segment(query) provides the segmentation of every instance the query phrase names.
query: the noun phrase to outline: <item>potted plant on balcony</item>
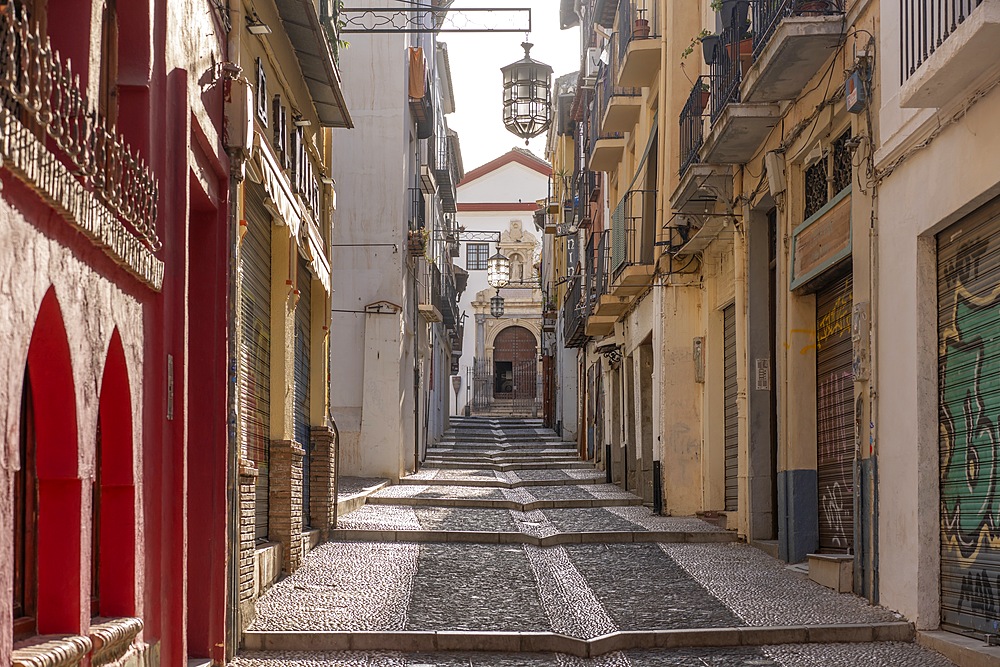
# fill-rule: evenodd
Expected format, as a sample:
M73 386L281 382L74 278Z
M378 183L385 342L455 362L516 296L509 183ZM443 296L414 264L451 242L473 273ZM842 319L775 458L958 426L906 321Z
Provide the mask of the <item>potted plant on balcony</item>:
M699 84L700 90L700 95L699 100L700 106L700 110L703 111L708 108L711 93L709 85L706 81L702 80Z
M718 45L718 36L713 34L705 28L700 33L693 38L687 47L681 54L681 60L685 59L693 53L697 45L701 42L704 52L707 54L710 47L706 46L706 40L711 44ZM709 61L706 55L706 64L712 64ZM714 45L712 49L714 53Z
M713 0L711 5L720 15L721 22L724 29L728 30L737 26L739 34L744 32L748 24L749 6L749 0Z
M639 15L634 21L633 32L633 38L640 39L648 38L650 34L649 20L644 17L645 9L638 9L637 11Z

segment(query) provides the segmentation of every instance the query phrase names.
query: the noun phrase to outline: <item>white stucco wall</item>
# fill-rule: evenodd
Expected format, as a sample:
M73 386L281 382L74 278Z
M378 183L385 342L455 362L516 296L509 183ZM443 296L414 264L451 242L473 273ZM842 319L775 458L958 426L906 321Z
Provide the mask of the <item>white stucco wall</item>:
M879 189L876 304L873 315L878 399L875 420L879 483L880 602L912 619L919 628L937 628L940 616L940 551L938 421L936 250L935 234L1000 193L1000 136L995 129L995 120L1000 112L1000 91L993 90L974 105L960 122L941 131L927 148L914 149L934 127L954 116L954 110L915 110L899 108L898 3L882 1L881 41L883 107L878 111L883 141L876 160L881 168L908 154ZM957 109L966 99L955 99Z

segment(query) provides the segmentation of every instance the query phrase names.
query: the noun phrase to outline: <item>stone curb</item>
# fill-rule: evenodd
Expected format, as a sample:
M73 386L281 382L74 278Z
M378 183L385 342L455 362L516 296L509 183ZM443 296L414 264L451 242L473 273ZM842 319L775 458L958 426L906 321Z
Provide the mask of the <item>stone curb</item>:
M575 453L565 454L540 453L521 456L502 453L477 453L473 454L461 453L442 453L429 455L424 460L425 465L430 462L441 463L477 463L485 461L496 464L511 464L523 462L532 463L579 463L583 462Z
M962 667L995 667L1000 664L1000 647L986 645L983 640L969 637L946 631L917 631L916 642L920 645L938 652L956 664Z
M520 532L446 531L426 530L397 530L337 529L330 531L330 540L347 542L368 541L417 543L442 543L453 542L485 544L526 544L542 547L556 546L566 544L592 544L659 543L686 543L709 544L738 542L738 536L732 532L639 531L605 531L567 532L541 537Z
M577 460L576 462L530 463L517 463L509 464L494 463L486 461L465 463L457 462L423 463L421 467L425 469L481 470L492 470L502 472L525 470L542 470L593 469L593 464Z
M624 650L755 646L786 644L846 643L862 643L888 641L913 641L914 627L905 621L888 623L770 627L705 628L699 629L619 631L590 639L584 639L548 632L383 631L243 632L243 646L245 650L304 651L393 651L429 653L442 651L539 652L556 652L586 658Z
M389 486L390 480L386 480L381 483L365 489L365 490L349 496L339 498L337 504L337 516L340 517L355 511L366 504L372 494Z
M372 496L366 500L369 505L424 506L464 508L506 509L526 512L535 510L639 506L643 504L643 500L637 497L614 499L609 498L554 500L541 500L524 503L507 500L495 500L468 498L393 497L389 496L380 497Z
M401 478L399 484L439 486L460 486L502 488L510 489L535 486L553 486L599 484L603 484L607 482L604 476L596 477L542 480L523 480L519 482L511 482L494 479L490 480L472 479L423 479L407 477Z

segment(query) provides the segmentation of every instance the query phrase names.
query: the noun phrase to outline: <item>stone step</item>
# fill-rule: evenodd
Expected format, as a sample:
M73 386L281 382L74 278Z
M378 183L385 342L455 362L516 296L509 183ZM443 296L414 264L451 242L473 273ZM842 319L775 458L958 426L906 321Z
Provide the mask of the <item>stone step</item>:
M458 478L424 478L404 477L399 480L399 484L414 484L423 485L432 484L436 486L456 486L489 487L505 489L512 489L524 487L573 485L586 484L605 484L605 476L602 474L591 477L577 478L562 478L522 480L513 482L498 479Z
M372 496L367 499L367 505L384 505L422 507L475 508L480 509L504 509L524 512L547 509L569 509L582 508L638 506L643 504L643 500L637 497L631 498L607 498L555 500L545 499L524 503L508 500L497 500L470 498L396 497L386 497Z
M250 631L243 633L244 649L251 651L352 651L463 652L479 651L532 653L561 653L582 658L595 657L624 650L722 647L752 647L795 644L843 644L885 642L911 642L915 634L912 625L905 622L885 622L866 624L826 624L768 627L726 627L642 630L622 630L587 639L550 632L407 631Z
M575 463L582 461L577 455L553 454L538 454L526 456L510 456L503 454L495 454L467 455L456 453L436 453L427 455L424 461L424 466L428 463L481 463L504 464L531 463Z
M508 449L486 448L477 449L473 448L444 448L437 447L428 449L427 456L446 457L506 458L529 459L537 457L547 458L551 457L562 458L571 458L577 460L581 460L575 449L526 449L514 448Z
M464 470L466 469L481 470L493 470L503 472L522 470L556 470L579 469L593 469L593 464L578 460L574 462L530 463L492 463L484 461L478 462L456 462L446 461L434 463L426 461L422 464L423 468Z
M494 544L526 544L541 547L548 547L571 544L620 544L643 543L674 544L719 544L737 542L738 538L735 533L727 532L692 531L606 531L564 532L542 537L521 532L467 531L449 530L374 530L341 528L330 531L330 541L358 542L453 543Z

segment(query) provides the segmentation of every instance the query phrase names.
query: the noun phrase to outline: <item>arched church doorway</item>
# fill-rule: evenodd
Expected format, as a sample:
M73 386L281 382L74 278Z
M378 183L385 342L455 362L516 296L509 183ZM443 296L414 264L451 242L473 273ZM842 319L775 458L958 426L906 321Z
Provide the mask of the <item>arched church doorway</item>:
M537 372L537 349L534 335L529 330L519 326L511 326L500 331L495 339L493 353L494 398L501 400L513 400L534 399L536 394Z

